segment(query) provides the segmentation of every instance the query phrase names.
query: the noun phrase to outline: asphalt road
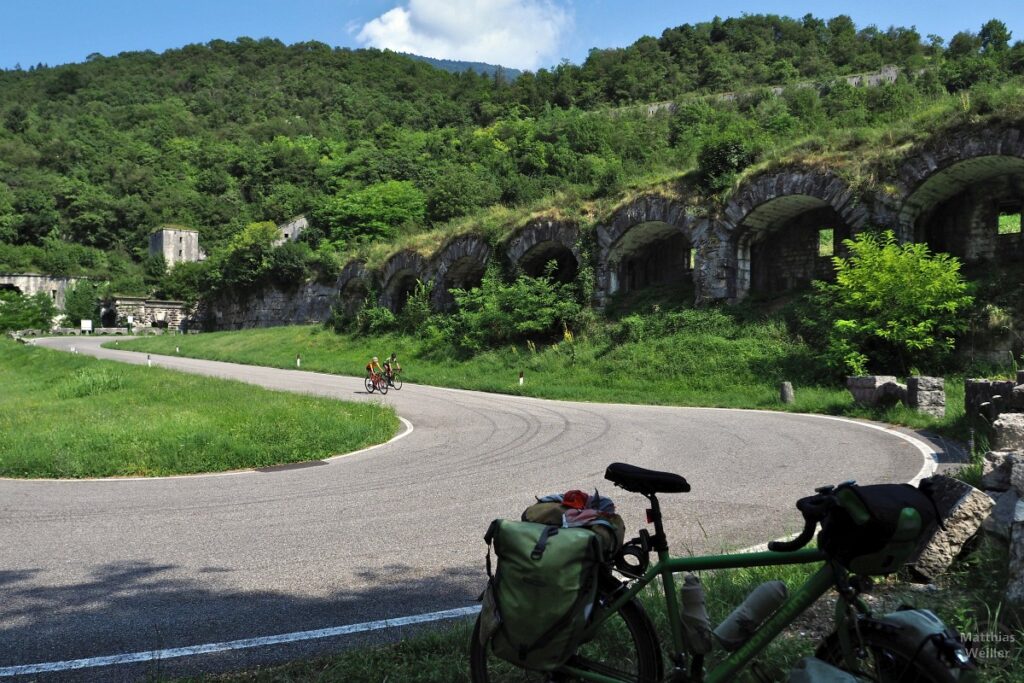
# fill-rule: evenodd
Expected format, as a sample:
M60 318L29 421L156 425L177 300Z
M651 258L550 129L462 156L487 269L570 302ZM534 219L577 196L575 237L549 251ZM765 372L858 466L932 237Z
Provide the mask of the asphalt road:
M474 605L484 581L484 532L493 517L516 516L538 495L578 488L611 494L632 531L641 525L644 499L614 488L601 477L608 463L618 461L676 472L690 480L692 493L662 496L669 538L676 553L714 551L752 545L797 530L796 499L820 485L850 479L865 483L911 480L923 467L921 449L895 432L848 420L767 412L559 402L408 385L384 398L414 427L399 439L370 450L303 467L274 471L142 480L44 481L0 480L0 679L18 666L190 646L342 626ZM173 675L253 666L403 635L407 627L210 654L24 675L31 680L137 680L154 674ZM382 400L364 393L362 379L154 355L153 365L347 400ZM60 338L35 343L133 363L146 363L146 355L98 348L106 339Z

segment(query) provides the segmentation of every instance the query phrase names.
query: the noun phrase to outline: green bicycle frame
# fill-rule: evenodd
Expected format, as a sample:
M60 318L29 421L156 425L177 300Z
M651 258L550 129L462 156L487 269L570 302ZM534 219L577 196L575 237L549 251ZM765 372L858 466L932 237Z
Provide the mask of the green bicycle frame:
M671 631L671 653L673 661L681 661L685 648L682 623L678 603L674 573L693 571L818 563L826 560L825 554L817 549L804 549L793 552L765 552L689 557L670 557L667 550L658 552L659 560L610 604L587 630L585 638L592 637L605 621L659 576L662 578L667 616ZM703 682L708 683L721 683L731 680L798 616L823 595L842 578L836 572L846 572L832 563L826 563L790 596L744 645L706 673ZM565 666L560 669L581 679L604 683L625 683L620 679Z

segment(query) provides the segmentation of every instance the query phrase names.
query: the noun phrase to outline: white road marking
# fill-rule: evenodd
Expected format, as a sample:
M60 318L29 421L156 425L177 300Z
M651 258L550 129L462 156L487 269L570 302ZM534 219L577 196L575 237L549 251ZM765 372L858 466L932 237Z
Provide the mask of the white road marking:
M289 633L270 636L168 649L129 653L82 659L12 666L0 668L0 677L50 673L80 669L136 663L253 648L327 638L469 616L480 612L480 606L472 606L436 612L322 629Z

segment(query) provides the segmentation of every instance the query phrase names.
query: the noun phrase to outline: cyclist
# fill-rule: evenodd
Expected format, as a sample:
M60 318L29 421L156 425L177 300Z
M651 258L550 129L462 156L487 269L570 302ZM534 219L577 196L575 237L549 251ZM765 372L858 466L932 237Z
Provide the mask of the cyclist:
M393 352L388 359L384 361L383 367L385 374L390 378L399 373L401 369L397 359L396 353Z
M377 376L381 374L383 370L378 361L378 357L374 356L366 366L367 373L370 378L375 380Z

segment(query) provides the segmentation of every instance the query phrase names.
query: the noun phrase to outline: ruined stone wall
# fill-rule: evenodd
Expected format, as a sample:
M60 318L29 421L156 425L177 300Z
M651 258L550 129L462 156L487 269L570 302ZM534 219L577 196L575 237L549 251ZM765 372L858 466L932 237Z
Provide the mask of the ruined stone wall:
M242 301L219 301L206 304L198 317L203 321L204 328L212 331L257 328L323 322L330 316L332 305L338 300L338 287L334 284L307 283L295 290L287 291L269 288Z
M50 296L58 310L64 310L65 294L67 290L80 280L86 280L90 278L56 277L39 274L24 273L26 274L0 274L0 284L9 285L15 288L22 294L26 296L32 296L41 292Z
M188 328L188 314L183 302L156 300L134 297L118 297L112 303L112 308L104 308L101 313L101 318L117 324L125 324L129 315L133 317L132 328L157 327L164 327L175 330Z

